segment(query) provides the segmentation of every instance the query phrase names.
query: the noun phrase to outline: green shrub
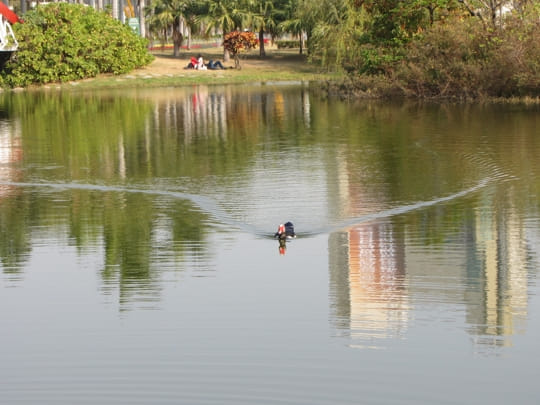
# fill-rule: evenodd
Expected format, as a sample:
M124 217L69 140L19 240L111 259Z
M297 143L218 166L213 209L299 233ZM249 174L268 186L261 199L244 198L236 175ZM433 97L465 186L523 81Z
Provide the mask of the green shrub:
M284 49L299 48L300 46L300 41L298 40L278 40L274 43L276 43L278 49Z
M14 24L13 29L19 43L19 49L2 70L0 84L11 87L77 80L95 76L101 73L123 74L153 61L153 56L148 53L146 40L138 36L127 26L107 14L79 4L52 3L47 5L42 5L24 15L24 24Z
M370 44L365 44L358 47L357 52L358 57L354 60L349 61L350 68L346 70L351 71L355 70L359 73L364 74L376 75L388 73L392 71L395 64L399 62L403 57L401 54L404 50L398 47L382 46L374 46Z
M493 97L536 96L540 95L540 47L537 39L540 34L540 25L536 19L526 20L512 17L506 19L504 27L487 29L475 19L470 18L462 20L457 19L448 24L437 24L409 44L406 58L396 69L393 76L410 95L419 97L472 98Z

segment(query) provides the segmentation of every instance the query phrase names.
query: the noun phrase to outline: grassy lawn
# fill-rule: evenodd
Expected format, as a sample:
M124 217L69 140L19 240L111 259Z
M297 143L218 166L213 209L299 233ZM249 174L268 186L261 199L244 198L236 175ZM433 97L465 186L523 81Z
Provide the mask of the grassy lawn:
M259 57L259 51L255 50L241 55L241 69L234 69L234 61L223 62L223 48L208 48L189 51L181 50L181 57L174 57L171 50L157 50L152 52L156 59L151 64L145 67L123 75L101 75L95 78L74 82L44 86L44 88L77 89L106 88L120 88L176 86L200 84L236 84L260 82L285 81L316 81L340 78L339 74L321 71L319 67L308 63L305 55L300 55L298 49L279 50L272 47L267 50L267 55L264 59ZM211 70L201 71L189 69L185 69L191 56L197 56L200 52L207 63L210 60L219 60L228 68L224 70Z

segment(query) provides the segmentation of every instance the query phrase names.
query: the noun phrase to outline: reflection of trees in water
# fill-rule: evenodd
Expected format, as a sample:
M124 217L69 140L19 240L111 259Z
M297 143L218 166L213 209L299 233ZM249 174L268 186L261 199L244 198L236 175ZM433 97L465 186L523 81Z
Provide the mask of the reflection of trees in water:
M258 153L273 153L277 156L292 149L296 151L324 150L329 175L328 194L339 196L334 202L338 212L353 216L362 214L388 201L416 201L461 188L479 176L497 176L500 169L526 180L528 187L515 191L513 211L519 218L528 197L539 195L538 139L527 135L534 132L536 121L523 112L495 122L504 129L494 131L488 127L494 112L471 107L361 104L355 105L310 99L306 90L266 86L241 88L200 86L194 88L153 91L148 97L142 92L133 96L115 92L100 95L67 93L0 94L8 123L15 122L16 128L10 126L9 139L1 138L11 156L24 156L24 171L16 171L23 162L9 160L0 173L9 173L7 180L151 185L167 189L197 192L201 186L234 191L238 181L253 165ZM180 202L176 211L156 205L155 198L118 193L74 191L62 193L64 201L59 203L50 195L10 189L8 193L0 194L1 252L4 272L20 269L30 250L35 229L39 226L52 230L68 225L70 239L79 247L102 245L106 252L103 280L122 280L130 294L154 282L156 273L152 268L155 251L163 248L163 233L167 234L165 248L177 256L206 254L204 217L187 202ZM509 300L491 297L494 290L498 298L509 290L517 298L516 285L523 285L523 277L504 264L506 257L522 257L523 248L501 236L485 244L476 232L469 231L476 241L472 270L493 268L497 288L487 287L493 278L486 275L486 288L471 301L477 306L480 299L498 303L489 311L490 317L469 314L478 319L504 319L490 316ZM463 232L463 227L477 229L487 221L478 221L473 227L463 205L447 205L429 210L430 214L408 215L407 229L421 235L426 245L443 246L445 240ZM495 234L519 234L515 227L523 227L507 211L493 218ZM497 138L495 142L489 142L477 132ZM483 251L497 252L496 256L479 254Z
M106 195L103 202L103 244L105 260L102 275L104 282L109 286L118 286L121 303L128 300L127 294L131 291L153 291L154 276L150 268L151 264L150 259L152 246L152 237L154 218L154 211L151 197L113 193Z
M29 217L22 215L25 211L25 201L17 187L6 185L0 185L0 203L3 207L0 211L0 256L4 273L16 275L19 271L19 264L25 261L31 249L24 234L24 224L28 222ZM11 118L9 111L0 111L0 180L10 182L19 181L23 175L19 167L23 158L23 152L21 141L20 121Z
M73 180L92 182L107 180L115 180L124 173L134 169L141 172L147 167L149 150L145 149L144 136L144 124L151 111L150 104L118 95L114 96L83 94L54 93L21 94L3 100L9 107L11 114L17 117L20 123L22 141L21 146L24 151L26 168L25 179L36 178L41 179L50 178L62 181Z
M276 107L274 92L251 91L238 93L231 88L217 90L202 86L189 91L179 90L175 96L157 100L126 96L116 92L100 94L49 93L2 95L7 116L16 116L20 135L18 143L10 142L5 151L18 156L25 152L25 166L20 177L7 176L4 181L32 181L120 184L131 183L156 185L155 178L174 179L173 184L164 184L165 188L187 190L199 188L199 178L208 177L218 179L230 173L237 173L250 163L260 141L261 128L274 126L273 112ZM171 201L158 207L151 196L125 194L120 192L107 192L75 190L51 194L15 189L15 194L3 193L0 209L1 234L0 249L4 272L20 271L31 252L37 229L54 234L65 231L73 243L81 250L104 247L104 265L102 276L107 291L119 287L121 300L137 295L156 292L159 273L152 267L170 259L171 265L181 269L192 257L203 268L209 253L206 245L206 217L186 201ZM297 115L294 99L278 97L280 109L288 106L289 120ZM13 173L15 162L9 160L6 167Z
M102 248L104 266L101 273L105 292L110 294L117 290L121 305L135 298L154 301L159 298L161 266L168 262L173 271L183 271L186 264L181 258L187 256L200 258L201 267L209 260L209 250L205 247L206 233L204 225L207 217L186 201L156 201L155 197L132 193L72 190L63 192L54 192L48 195L26 191L3 199L0 208L0 251L4 272L20 271L37 238L50 237L59 238L64 232L80 251L89 250L99 252ZM167 238L155 236L166 234Z
M24 177L2 179L9 181L31 181L35 179L65 182L70 180L96 182L114 178L121 178L130 167L145 167L146 157L140 151L138 138L142 132L138 130L150 110L150 106L124 97L108 97L59 93L36 93L2 97L8 114L17 117L21 133L19 146L25 157ZM101 235L107 210L98 210L95 205L98 201L97 193L79 191L63 194L61 200L35 192L19 189L16 197L3 195L1 210L3 239L1 247L4 270L8 268L20 270L29 254L38 230L54 234L60 229L68 229L69 235L81 250L101 237L107 241L108 231ZM145 256L142 243L125 243L137 250L119 260L122 270L129 273L137 266L141 272L136 276L143 277L147 274L148 260ZM113 223L106 229L114 235L121 234L141 239L146 233L123 231L119 223ZM118 219L124 210L118 207L107 217ZM140 224L147 215L133 222ZM114 250L115 242L107 244ZM137 218L138 212L134 212L132 218Z
M147 131L154 153L151 167L155 176L182 176L193 185L200 178L211 176L224 179L229 175L237 176L253 165L254 157L264 149L267 142L275 149L288 145L297 145L299 139L306 139L304 121L306 114L303 110L304 105L298 104L295 91L289 96L286 89L251 87L244 89L236 87L198 86L189 91L179 91L157 100L153 110L152 119L148 121Z
M23 264L29 256L31 251L31 241L28 235L28 229L32 223L32 208L26 192L1 198L0 213L0 256L2 263L2 268L4 273L15 274L19 273Z

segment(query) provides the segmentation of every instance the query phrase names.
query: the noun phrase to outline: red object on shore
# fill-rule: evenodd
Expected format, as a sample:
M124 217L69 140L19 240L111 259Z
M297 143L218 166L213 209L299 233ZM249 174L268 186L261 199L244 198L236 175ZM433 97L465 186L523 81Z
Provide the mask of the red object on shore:
M11 10L2 2L0 0L0 14L2 14L11 24L18 23L16 22L22 23L22 19L21 21L18 16Z

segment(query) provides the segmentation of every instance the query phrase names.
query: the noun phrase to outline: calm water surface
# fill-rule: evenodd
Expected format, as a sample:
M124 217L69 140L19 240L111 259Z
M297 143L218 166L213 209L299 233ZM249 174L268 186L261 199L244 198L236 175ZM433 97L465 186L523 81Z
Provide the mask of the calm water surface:
M198 87L91 93L0 94L0 404L456 404L537 404L540 400L538 364L540 357L540 226L540 111L535 107L345 103L317 98L305 84L260 86ZM299 236L282 247L272 236L280 222L291 220Z

